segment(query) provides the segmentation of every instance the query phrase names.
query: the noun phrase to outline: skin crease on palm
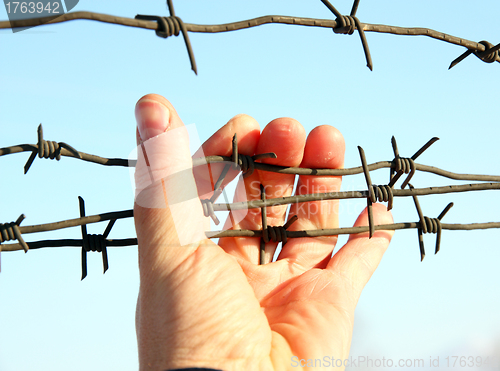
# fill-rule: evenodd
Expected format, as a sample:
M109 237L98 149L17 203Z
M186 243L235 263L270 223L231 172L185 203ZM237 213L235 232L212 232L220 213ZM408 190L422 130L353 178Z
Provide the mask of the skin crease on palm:
M348 359L355 308L362 290L374 272L389 244L393 231L377 231L370 240L367 233L350 236L348 242L331 258L338 237L326 237L289 239L276 262L258 266L259 238L221 238L218 245L207 239L181 246L179 234L199 235L200 225L208 226L199 200L184 209L179 217L164 203L169 189L180 189L172 175L183 164L188 168L192 162L187 142L180 139L172 144L147 153L149 164L155 163L155 179L163 179L137 195L134 211L139 250L140 286L136 319L140 369L157 371L185 367L208 367L226 370L283 370L296 369L291 362L293 356L303 359L330 357ZM232 136L237 132L239 153L250 155L275 151L277 158L261 160L266 163L314 168L343 168L345 146L344 139L338 130L328 125L318 126L307 135L301 124L290 118L279 118L266 125L262 131L254 119L246 115L239 115L233 118L202 145L203 154L230 156ZM147 144L149 139L184 126L170 102L161 96L151 94L139 99L135 111L138 124L137 139L139 144ZM298 219L288 230L318 229L339 227L338 200L292 204L289 216L297 215ZM292 195L295 176L255 170L244 182L245 188L238 188L234 201L260 199L259 183L265 187L267 199ZM299 194L339 191L341 183L341 177L325 177L301 176L296 189ZM197 186L199 194L206 198L213 186L207 176L196 169L183 182L182 189ZM235 229L262 229L260 209L252 209L236 224ZM267 207L268 224L277 226L285 224L286 210L285 206ZM392 217L383 204L373 204L375 224L392 224ZM137 163L136 182L140 183L149 171L144 164ZM271 259L278 244L270 242L266 244L267 262ZM367 214L365 209L355 222L356 226L367 225ZM139 199L144 196L165 207L152 207ZM215 180L222 168L221 164L210 167ZM235 171L230 171L224 184L239 174Z

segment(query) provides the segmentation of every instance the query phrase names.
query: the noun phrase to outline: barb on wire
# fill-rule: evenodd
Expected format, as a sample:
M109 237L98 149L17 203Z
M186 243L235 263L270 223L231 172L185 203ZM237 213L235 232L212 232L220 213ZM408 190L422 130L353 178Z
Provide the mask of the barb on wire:
M337 27L333 29L334 33L341 34L345 34L352 35L356 29L357 29L360 36L368 68L373 72L373 65L368 45L364 31L363 25L356 16L357 9L359 4L359 0L355 0L349 16L344 16L327 0L320 0L325 4L329 10L333 12L336 16Z
M41 123L37 129L37 133L38 139L37 144L22 144L8 147L0 148L0 157L6 155L24 152L32 152L24 167L24 172L26 175L37 155L37 153L39 158L53 159L60 160L61 156L71 157L98 164L109 166L122 166L124 167L135 166L136 161L132 160L117 158L105 158L77 151L71 146L63 142L47 141L43 139L43 128Z
M478 43L485 46L485 50L481 52L469 49L457 58L450 64L449 69L453 68L456 65L462 61L467 57L472 54L476 55L479 59L486 63L492 63L498 60L499 55L500 43L495 46L489 42L483 40Z
M436 240L435 255L440 249L441 235L442 227L441 220L451 208L454 204L452 202L448 204L438 217L432 219L424 216L419 203L418 199L416 195L412 195L419 217L419 224L418 233L421 261L423 261L425 254L423 235L425 233L437 233ZM409 186L412 191L414 188L410 183Z
M414 161L427 149L435 142L440 139L436 137L432 138L423 146L410 158L400 158L395 136L392 136L391 140L394 153L395 157L393 161L393 166L391 169L389 186L393 187L397 181L402 175L404 173L409 174L401 186L401 189L404 189L411 179L415 173L416 169L416 165ZM394 171L396 173L394 176Z
M214 193L210 199L201 199L202 206L205 218L206 217L210 216L216 225L219 225L220 221L215 214L213 207L214 203L223 192L222 184L226 176L231 168L236 169L241 169L244 178L245 178L253 174L255 167L255 161L266 158L276 158L276 153L265 153L252 156L244 155L238 153L237 134L235 133L232 140L232 154L231 159L234 165L226 164L214 186ZM233 224L234 226L234 219Z
M450 69L471 54L475 54L481 60L488 63L495 61L500 62L500 56L498 52L500 44L494 46L487 41L476 42L440 32L427 28L412 28L375 24L361 23L356 16L359 0L355 0L349 16L343 16L328 0L321 0L337 18L336 20L273 15L264 16L237 22L212 25L205 25L185 23L175 14L171 0L167 1L170 13L170 17L138 15L135 19L91 12L72 12L64 14L56 18L46 17L7 21L0 21L0 29L7 28L30 27L59 23L73 20L82 19L132 27L154 30L159 37L167 37L182 32L191 62L191 68L197 73L196 63L187 32L212 33L226 32L250 28L271 23L327 28L331 29L336 33L351 34L357 29L361 39L368 67L372 69L373 65L365 35L365 32L387 33L396 35L417 36L427 36L448 43L465 47L467 51L451 63Z
M44 140L43 135L43 131L42 124L40 124L37 129L38 139L37 146L37 151L33 150L33 151L26 163L24 167L24 173L26 174L30 168L37 154L39 158L51 159L55 158L58 162L61 157L61 150L64 148L70 152L73 156L81 159L80 153L71 146L63 142L48 141Z
M259 154L251 156L240 154L238 153L237 134L235 133L232 140L232 154L231 159L233 163L233 169L237 169L239 166L243 174L243 178L246 178L252 175L255 169L255 161L268 158L278 158L274 152Z
M371 179L367 165L364 151L362 147L358 146L358 151L359 151L363 169L365 178L367 184L368 190L367 202L367 206L369 225L369 238L373 237L374 231L374 220L373 216L372 203L376 201L375 195L374 188L372 184ZM391 199L392 202L392 196Z
M7 223L0 223L0 252L2 249L1 244L6 241L14 240L18 240L20 245L26 253L30 249L26 243L23 238L20 230L20 226L21 222L25 219L25 215L21 214L15 222Z
M259 264L261 265L265 264L265 244L271 241L275 243L278 242L282 242L282 249L287 242L287 230L298 218L296 214L288 220L283 226L268 226L267 221L267 210L266 206L262 206L261 210L262 228L262 235L260 239L260 243ZM265 201L266 199L265 187L260 183L261 196L261 200Z
M81 281L87 276L87 252L93 251L94 252L99 252L102 254L103 262L103 275L108 270L109 266L107 252L107 238L113 226L117 219L111 219L103 234L88 234L87 231L86 224L81 224L82 240L81 260L82 268L82 274ZM80 217L85 217L85 203L82 197L78 196L79 201Z
M196 63L194 55L188 33L183 21L179 17L175 15L175 13L173 5L172 0L167 0L167 5L170 13L170 17L166 17L145 15L136 15L135 19L150 21L157 21L158 25L156 31L156 35L163 38L167 38L173 35L178 36L180 31L182 32L188 53L191 65L191 68L197 76L197 70Z

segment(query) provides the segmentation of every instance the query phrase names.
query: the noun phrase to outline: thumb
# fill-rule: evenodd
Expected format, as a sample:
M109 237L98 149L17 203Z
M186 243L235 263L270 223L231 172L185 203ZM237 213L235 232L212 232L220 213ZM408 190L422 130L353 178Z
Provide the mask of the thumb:
M145 266L153 269L160 268L160 272L168 271L174 267L195 249L195 243L206 240L204 232L206 224L192 171L192 160L190 155L188 131L169 101L158 95L146 95L138 101L135 110L138 141L135 181L136 185L134 211L134 216L139 248L139 260L142 271ZM182 249L176 247L187 245Z
M333 257L326 268L337 272L346 279L346 283L350 285L350 289L356 304L363 289L375 271L390 243L394 231L377 230L370 240L368 232L351 235L348 241ZM374 203L373 206L374 225L393 224L392 214L387 210L386 206L379 203ZM366 207L356 220L354 226L368 226L368 215Z

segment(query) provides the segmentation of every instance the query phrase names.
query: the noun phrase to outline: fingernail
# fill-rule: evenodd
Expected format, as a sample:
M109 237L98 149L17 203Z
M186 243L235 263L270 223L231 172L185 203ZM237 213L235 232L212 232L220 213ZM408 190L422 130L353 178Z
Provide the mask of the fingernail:
M167 107L156 101L147 99L143 99L138 102L135 109L135 112L138 130L142 141L145 141L165 132L169 126L170 113Z

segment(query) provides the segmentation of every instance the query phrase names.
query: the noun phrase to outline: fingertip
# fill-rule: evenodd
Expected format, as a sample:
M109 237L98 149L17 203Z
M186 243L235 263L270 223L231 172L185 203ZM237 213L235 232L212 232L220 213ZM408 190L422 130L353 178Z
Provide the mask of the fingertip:
M275 152L277 156L277 159L265 159L261 162L272 164L278 164L284 166L299 166L302 161L306 138L306 131L300 122L292 118L282 117L271 121L262 131L257 149L258 153Z
M150 93L152 94L147 94L141 97L136 104L136 108L141 102L146 100L153 101L157 102L164 105L166 108L170 110L170 109L174 110L174 108L171 102L164 97L158 94L156 94Z
M343 136L337 128L329 125L322 125L313 129L308 135L304 152L304 158L301 167L320 168L342 168L344 164L345 146L345 141Z
M210 137L195 154L194 157L215 155L228 156L232 155L232 139L235 133L237 134L238 144L238 152L247 155L254 155L260 135L260 128L258 122L251 116L244 114L238 114L232 118L221 128Z
M177 128L183 126L182 122L173 106L168 100L161 96L156 94L147 94L138 100L135 107L135 113L140 140L145 141L154 137L172 128Z
M238 114L229 120L226 125L228 130L233 135L237 132L238 146L238 152L243 154L250 155L254 155L260 136L260 126L256 119L246 114Z

